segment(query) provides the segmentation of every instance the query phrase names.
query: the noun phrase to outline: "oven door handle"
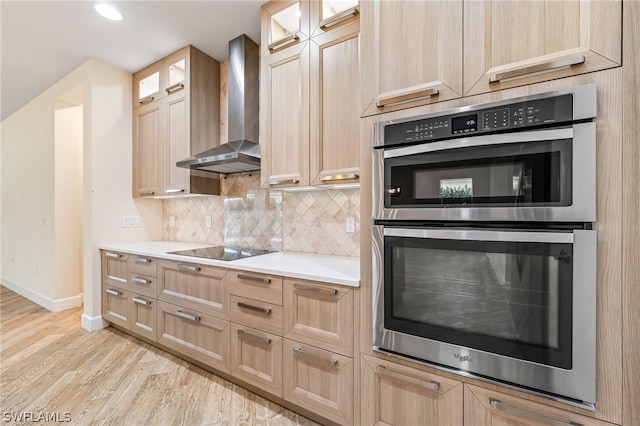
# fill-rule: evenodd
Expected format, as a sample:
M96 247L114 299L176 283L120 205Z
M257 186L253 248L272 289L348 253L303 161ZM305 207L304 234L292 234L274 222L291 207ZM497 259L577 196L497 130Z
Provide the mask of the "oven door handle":
M384 154L385 159L446 150L480 146L499 145L515 143L532 142L554 140L572 139L574 134L574 127L583 126L596 125L592 122L578 124L568 127L546 130L526 131L503 134L486 135L444 140L405 147L385 149Z
M464 240L475 241L516 242L563 243L568 243L573 244L575 235L571 232L542 232L520 231L457 230L427 229L420 229L385 227L383 231L384 236L430 239Z

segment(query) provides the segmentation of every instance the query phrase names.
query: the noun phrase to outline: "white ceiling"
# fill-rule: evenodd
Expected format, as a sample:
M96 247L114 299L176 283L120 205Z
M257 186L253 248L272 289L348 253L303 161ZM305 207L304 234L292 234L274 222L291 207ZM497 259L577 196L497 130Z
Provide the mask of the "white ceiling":
M110 21L98 15L93 9L91 0L61 1L0 0L0 43L1 47L0 122L88 59L95 58L132 73L156 61L190 43L219 61L228 57L228 41L244 33L259 44L260 40L260 6L267 0L154 1L110 1L124 14L124 20L119 22Z

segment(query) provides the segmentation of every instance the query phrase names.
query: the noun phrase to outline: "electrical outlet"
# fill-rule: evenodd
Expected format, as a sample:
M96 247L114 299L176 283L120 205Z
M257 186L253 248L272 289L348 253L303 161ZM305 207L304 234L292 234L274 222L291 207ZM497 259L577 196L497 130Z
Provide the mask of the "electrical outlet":
M345 229L347 233L355 233L355 219L352 217L346 219Z
M170 216L169 221L169 226L171 227L175 227L176 223L175 220L175 216Z
M206 216L205 220L205 224L206 228L211 228L212 226L212 217L210 216Z

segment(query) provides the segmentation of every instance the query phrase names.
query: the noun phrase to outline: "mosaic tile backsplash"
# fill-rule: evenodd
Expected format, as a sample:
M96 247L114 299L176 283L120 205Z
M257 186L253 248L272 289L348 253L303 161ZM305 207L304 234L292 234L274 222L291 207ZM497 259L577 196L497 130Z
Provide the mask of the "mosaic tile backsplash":
M302 192L281 192L260 188L260 173L246 173L228 176L221 180L221 196L193 198L168 199L163 201L163 239L167 240L232 245L266 249L359 257L360 237L359 189L325 190ZM350 217L355 219L356 233L346 233L345 222ZM206 227L206 216L212 217L212 227ZM175 218L175 226L170 226L171 215Z

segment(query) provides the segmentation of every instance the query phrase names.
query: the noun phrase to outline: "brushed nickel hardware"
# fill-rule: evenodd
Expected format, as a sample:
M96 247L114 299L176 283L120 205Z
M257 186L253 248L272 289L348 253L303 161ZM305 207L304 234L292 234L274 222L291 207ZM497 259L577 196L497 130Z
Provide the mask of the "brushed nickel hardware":
M123 293L120 291L115 290L107 288L105 291L108 295L109 294L116 296L121 296Z
M345 20L358 15L359 13L359 8L360 7L356 6L336 14L332 16L321 21L319 25L320 29L325 29L337 24Z
M186 271L195 272L199 272L201 269L201 267L189 265L179 264L178 264L175 266L179 269Z
M359 178L359 175L354 173L355 174L344 174L328 175L321 178L320 177L320 181L331 181L344 180L355 179Z
M153 303L151 301L147 301L136 297L132 297L132 301L138 304L149 306Z
M148 285L151 284L151 280L146 279L138 277L132 277L131 280L132 281L137 283L140 284Z
M151 263L152 260L148 258L138 257L134 257L134 262L139 263Z
M389 92L379 96L376 99L376 107L382 107L427 97L434 97L439 95L439 88L433 87L433 83L427 83L427 85L421 85L415 86L405 89Z
M167 189L166 191L165 189L165 194L170 194L181 193L185 192L185 189Z
M247 309L259 312L266 314L270 314L273 310L270 308L265 308L252 305L244 303L245 302L237 302L237 306L241 308Z
M286 45L296 42L300 39L299 34L295 33L272 43L268 45L268 51L272 51L278 48L284 47Z
M299 180L297 179L272 179L274 180L269 180L268 183L270 185L280 185L290 183L295 184L299 183Z
M269 345L273 342L271 338L266 338L254 335L246 332L242 330L238 330L237 335L242 339L249 340L264 344Z
M521 77L537 72L550 71L558 68L574 66L575 65L583 64L586 59L584 55L573 55L563 58L555 59L533 65L528 65L512 70L494 73L490 74L489 83L495 83L505 79Z
M139 103L142 105L149 103L153 101L154 101L155 97L153 96L148 96L144 98L139 100Z
M503 403L499 400L494 398L489 398L489 401L492 408L506 413L518 415L518 417L522 417L551 426L584 426L580 423L574 422L567 422L560 420L541 414L533 412L520 408L511 406Z
M145 192L140 192L140 196L150 196L155 195L155 191L143 191Z
M179 310L177 310L174 314L185 319L192 320L190 321L200 322L201 318L200 316L196 316L185 313L183 311Z
M312 286L305 285L294 283L293 288L299 291L318 293L332 295L337 295L338 291L338 290L330 288L324 288Z
M380 375L384 376L414 385L434 391L438 391L440 387L440 383L432 380L428 381L419 379L400 372L395 371L387 368L381 365L376 365L376 373Z
M296 356L300 356L309 358L317 360L327 364L332 367L336 367L338 363L338 359L331 357L332 358L327 358L313 354L308 352L304 352L300 347L293 347L293 351Z
M178 83L168 87L165 89L168 94L184 89L184 84L182 83Z
M115 258L122 258L123 256L122 254L111 252L106 252L105 255L106 257Z
M111 280L120 282L125 283L127 282L127 280L123 278L118 277L110 275L107 275L107 278Z
M237 273L237 278L240 279L252 281L259 282L267 284L271 283L271 279L270 278L266 278L254 276L246 274L239 273L238 275Z
M386 191L387 193L392 196L398 196L400 193L402 188L398 187L387 188Z

